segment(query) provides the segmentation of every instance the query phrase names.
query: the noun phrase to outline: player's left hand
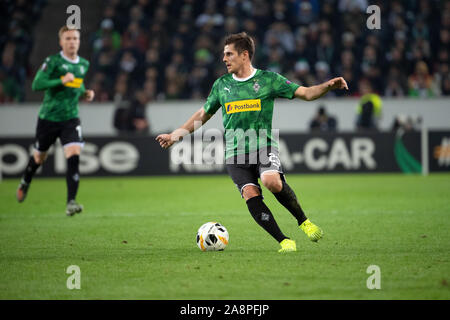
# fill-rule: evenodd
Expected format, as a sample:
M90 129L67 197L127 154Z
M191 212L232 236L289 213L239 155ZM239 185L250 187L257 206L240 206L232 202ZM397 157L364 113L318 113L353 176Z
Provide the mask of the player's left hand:
M93 100L95 96L95 92L92 90L86 90L85 93L85 100L89 102Z
M340 89L344 89L348 90L348 86L346 82L343 77L336 77L338 78L334 78L328 81L328 86L330 90Z

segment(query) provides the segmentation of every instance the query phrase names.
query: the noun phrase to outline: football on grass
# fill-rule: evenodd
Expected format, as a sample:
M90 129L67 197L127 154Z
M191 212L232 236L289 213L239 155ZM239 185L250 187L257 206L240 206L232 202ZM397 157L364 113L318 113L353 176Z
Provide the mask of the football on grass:
M199 248L203 251L220 251L224 250L227 245L229 241L229 235L227 230L224 226L219 223L215 222L207 222L200 227L197 232L196 241Z

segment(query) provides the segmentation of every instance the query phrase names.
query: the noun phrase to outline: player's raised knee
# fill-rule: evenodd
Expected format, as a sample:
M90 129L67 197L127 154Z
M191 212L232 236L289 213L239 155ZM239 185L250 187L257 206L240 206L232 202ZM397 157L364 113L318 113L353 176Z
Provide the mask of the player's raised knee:
M273 193L277 193L281 191L283 186L282 183L279 173L275 173L267 173L262 175L261 180L263 184L267 189Z

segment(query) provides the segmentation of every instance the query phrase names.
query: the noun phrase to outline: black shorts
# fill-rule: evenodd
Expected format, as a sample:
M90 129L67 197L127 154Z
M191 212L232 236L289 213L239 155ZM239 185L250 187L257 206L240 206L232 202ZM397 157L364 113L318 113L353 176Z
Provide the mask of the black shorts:
M62 145L65 146L69 144L78 144L82 146L84 143L82 136L81 130L80 119L76 118L65 121L57 122L50 121L38 118L35 141L35 149L41 152L47 152L51 145L55 143L58 137L60 140Z
M252 153L231 157L226 160L226 169L242 196L243 189L248 185L253 185L259 188L262 194L262 189L257 179L265 172L271 171L275 171L279 173L282 181L285 181L284 173L281 164L278 151L276 148L268 147L269 148L264 148Z

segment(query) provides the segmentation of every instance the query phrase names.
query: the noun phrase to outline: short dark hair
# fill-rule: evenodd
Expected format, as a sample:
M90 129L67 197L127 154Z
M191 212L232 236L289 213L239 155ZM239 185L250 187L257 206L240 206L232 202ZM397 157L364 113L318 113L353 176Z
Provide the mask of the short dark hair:
M65 25L60 28L58 34L60 39L62 36L64 32L65 34L65 32L74 30L78 31L79 35L81 35L81 33L79 29L71 28L70 28L66 25Z
M240 54L244 51L248 51L250 61L251 60L255 51L255 45L253 39L245 32L240 32L242 33L233 34L229 35L225 40L225 45L227 45L234 44L234 48L237 50L238 54Z

